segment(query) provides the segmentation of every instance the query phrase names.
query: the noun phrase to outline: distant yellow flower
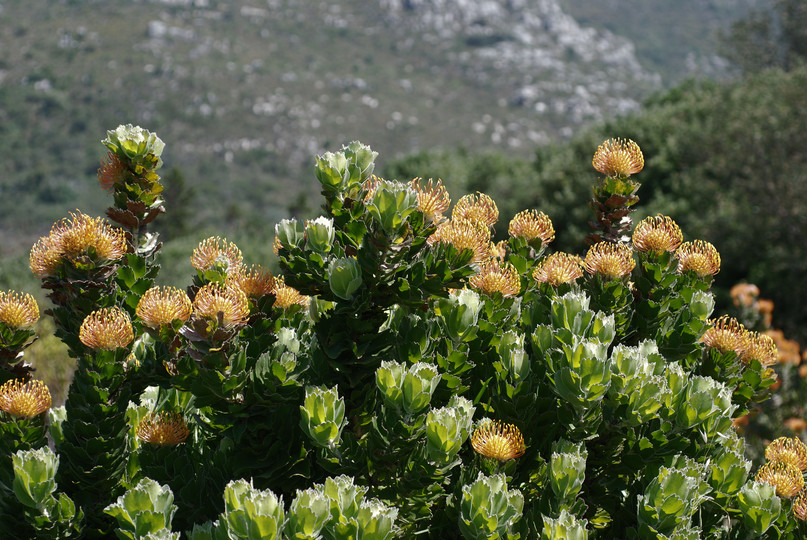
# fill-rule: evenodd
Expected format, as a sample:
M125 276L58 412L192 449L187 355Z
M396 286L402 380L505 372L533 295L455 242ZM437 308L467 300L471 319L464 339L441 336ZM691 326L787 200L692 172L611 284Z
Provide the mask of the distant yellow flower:
M670 218L666 216L658 215L654 217L648 217L641 221L635 228L632 239L635 250L643 252L653 252L657 253L668 252L675 252L681 244L683 240L683 235L678 225Z
M796 518L802 521L807 521L807 489L804 489L798 493L798 495L794 498L792 508L793 513Z
M588 251L584 261L584 266L589 274L598 274L610 279L614 279L621 278L629 274L635 266L635 262L632 249L628 246L623 244L616 244L608 242L600 242L591 246Z
M482 193L478 193L475 195L469 194L462 197L458 200L452 212L452 221L466 220L481 223L488 227L492 226L498 221L499 213L496 203L489 196Z
M555 231L552 223L550 219L545 213L532 209L522 211L515 215L509 224L508 232L510 236L524 238L529 241L537 238L541 239L543 245L551 243L555 237Z
M489 421L479 426L472 435L471 443L475 451L486 458L495 459L501 462L517 458L523 455L526 449L522 434L516 426L496 421Z
M122 180L128 169L122 160L115 153L108 152L106 159L102 161L101 166L98 171L98 180L103 189L110 191L114 190L114 185Z
M21 380L9 380L0 387L0 410L17 418L32 418L48 410L52 405L51 395L48 388L43 382L36 380L25 382Z
M706 331L700 340L708 347L714 348L724 353L730 351L735 352L741 359L745 354L750 344L749 332L738 320L727 315L724 315L717 319L710 322L714 325Z
M176 412L169 413L165 412L161 412L157 414L151 413L144 417L138 424L136 431L137 438L147 443L157 446L175 446L186 440L190 433L188 426L180 413Z
M583 266L580 257L561 252L557 252L548 256L536 265L532 275L535 280L539 282L546 283L557 288L560 284L572 282L583 276Z
M491 258L481 264L478 273L472 276L469 281L470 285L487 295L491 295L495 292L499 292L506 297L510 297L518 295L520 288L520 277L515 267L509 263L500 263L496 258Z
M720 270L721 261L719 253L711 243L699 240L691 242L686 242L681 245L676 252L676 257L679 261L677 272L681 274L687 271L692 271L701 277L716 275Z
M759 361L762 365L766 367L774 365L778 363L779 357L777 347L772 337L767 335L754 332L749 334L747 347L743 356L743 360L747 363L754 359Z
M197 317L217 324L224 328L229 328L245 324L249 316L249 306L247 297L240 289L234 286L227 286L216 283L209 283L199 289L193 302L193 314Z
M477 221L461 220L452 219L452 220L441 225L435 233L440 242L452 244L458 251L470 248L473 252L473 256L472 261L478 263L489 257L490 253L490 229L482 223Z
M308 296L301 295L296 289L286 285L282 276L278 276L274 278L274 287L275 301L273 306L284 310L294 305L300 305L306 307L309 305L310 299Z
M26 329L34 325L39 319L39 307L34 297L29 294L11 291L5 292L0 290L0 323L4 323L9 328L17 330Z
M236 285L250 298L259 298L274 293L275 281L270 271L259 265L252 265L251 267L242 269L228 278Z
M449 208L451 201L448 193L446 189L442 184L442 180L438 179L436 183L430 178L425 186L421 186L422 178L416 178L411 181L411 185L417 194L417 201L418 209L423 213L427 220L436 221L440 221L443 217L443 213Z
M773 441L766 447L765 454L766 459L770 462L782 462L795 466L798 470L803 471L807 470L807 445L797 437L779 437Z
M242 254L239 248L233 243L219 237L210 237L200 242L194 250L191 257L191 263L194 268L203 272L209 270L218 270L226 273L237 270L242 266Z
M759 470L756 476L757 481L766 483L774 487L776 491L776 495L780 497L790 498L794 496L804 488L805 482L801 471L795 466L791 464L782 462L766 462Z
M136 310L137 317L141 319L146 326L157 329L164 325L172 325L175 320L187 321L192 313L192 303L185 292L175 287L161 287L157 286L145 291L138 304Z
M119 307L97 309L85 318L81 326L79 335L81 342L91 349L112 350L127 346L134 340L133 329L129 315Z
M610 177L622 176L626 177L639 172L644 168L644 160L642 152L639 146L633 140L615 139L609 139L600 145L595 153L592 162L594 169L603 174Z

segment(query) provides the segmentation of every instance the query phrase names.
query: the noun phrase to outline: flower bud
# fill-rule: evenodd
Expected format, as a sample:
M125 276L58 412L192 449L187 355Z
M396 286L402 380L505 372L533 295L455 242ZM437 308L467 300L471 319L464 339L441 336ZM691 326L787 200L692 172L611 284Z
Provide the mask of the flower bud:
M322 387L310 387L306 388L304 404L300 408L301 413L300 426L316 445L326 448L332 448L337 445L344 425L345 404L343 399L339 397L336 387L329 389Z
M553 443L553 452L550 459L550 479L552 490L558 498L561 504L570 504L580 491L585 478L586 462L588 454L583 442L576 444L562 439Z
M578 410L585 410L591 408L604 397L608 390L611 380L611 360L607 356L607 345L602 344L597 340L576 341L570 345L564 345L561 351L555 349L549 362L554 369L553 378L555 392Z
M316 158L315 174L326 193L333 193L355 185L359 185L372 175L374 168L374 160L377 156L377 152L372 151L370 147L355 141L335 153L329 152Z
M543 515L543 528L541 540L585 540L589 537L586 529L587 519L579 520L572 514L568 513L564 507L558 517L553 519Z
M275 232L276 238L282 246L291 246L300 247L305 239L305 234L304 230L296 219L284 219L275 225Z
M713 312L715 304L714 296L712 293L703 291L695 291L692 296L689 306L691 312L701 321L706 321Z
M270 539L282 538L285 515L282 497L278 497L270 490L259 490L253 487L252 483L242 479L229 482L225 488L224 493L225 508L219 522L226 527L226 538L243 539L261 538Z
M403 392L402 388L405 370L403 365L397 362L391 361L382 361L380 366L376 371L376 383L386 404L400 410L403 406Z
M709 490L709 486L702 479L703 468L685 458L681 460L680 456L673 461L683 461L671 467L661 467L657 477L650 482L643 495L639 495L637 512L639 523L647 526L663 534L667 534L679 525L686 524L699 507Z
M569 292L565 294L558 299L552 301L552 326L556 328L565 328L572 331L575 320L581 312L588 311L590 300L588 296L584 293Z
M685 398L677 403L675 421L681 429L687 429L703 423L709 419L720 414L731 407L731 395L727 388L724 384L709 377L695 376L688 381L684 390Z
M460 531L466 539L506 538L511 532L512 528L522 515L524 500L520 490L508 490L505 476L501 474L494 475L489 477L480 472L477 478L473 483L463 486L460 507L459 525Z
M530 362L524 348L524 342L525 338L524 334L509 331L502 335L497 347L497 351L501 357L502 363L513 381L522 381L530 374Z
M437 300L436 308L444 323L446 332L451 339L456 342L468 341L476 335L476 326L481 306L479 294L469 289L465 289L456 294L452 294L447 298Z
M409 215L417 209L417 192L407 184L391 181L381 181L376 187L370 199L365 205L370 214L388 236L395 236L407 219Z
M133 538L138 538L147 534L156 533L162 530L170 531L172 520L177 508L173 503L174 499L170 486L164 486L149 478L143 478L136 486L117 498L116 502L106 507L103 511L117 521L118 527L124 534Z
M357 518L360 533L359 537L365 540L386 540L393 537L393 526L398 514L398 509L386 505L378 499L370 499L362 502Z
M20 450L11 456L14 470L13 490L18 500L24 505L31 508L38 509L45 507L52 498L52 495L56 488L55 475L59 465L59 457L46 446L39 449L31 450Z
M469 436L473 420L460 407L445 407L438 409L433 409L427 414L426 425L427 444L426 448L429 459L433 462L443 464L451 462Z
M769 484L755 481L748 481L737 496L738 505L742 513L745 526L753 531L758 535L764 534L778 518L781 512L781 500L775 493L775 487Z
M288 519L285 530L288 537L295 540L318 537L325 523L330 517L330 500L319 490L311 488L304 491L298 490L289 510Z
M719 455L711 461L711 466L707 478L708 482L715 492L730 496L736 494L746 483L751 467L751 462L745 459L742 454L733 449L722 447Z
M156 134L140 127L129 124L120 125L114 130L107 131L107 138L101 142L111 151L121 157L126 157L139 163L142 159L151 155L156 161L156 166L150 168L155 171L161 163L159 159L164 148L164 143Z
M355 292L361 287L362 283L361 269L355 257L347 257L334 260L330 264L328 270L328 280L330 288L334 295L344 300L350 300Z
M415 363L404 376L402 388L403 390L403 405L405 410L411 414L416 414L425 408L429 404L431 397L441 378L435 366L425 363Z
M326 253L330 251L333 245L335 234L333 223L333 219L320 216L312 221L308 221L305 226L304 232L307 242L306 247L320 253Z

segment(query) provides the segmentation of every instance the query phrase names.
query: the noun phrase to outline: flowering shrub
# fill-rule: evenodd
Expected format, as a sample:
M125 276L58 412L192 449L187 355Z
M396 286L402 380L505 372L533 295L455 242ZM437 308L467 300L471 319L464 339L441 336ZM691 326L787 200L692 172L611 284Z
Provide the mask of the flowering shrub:
M315 174L322 187L323 215L309 221L282 220L272 237L283 275L275 276L259 265L245 266L239 247L221 238L206 239L190 255L196 274L188 291L154 285L160 244L151 224L165 211L158 171L163 143L153 132L122 125L103 142L110 152L98 174L102 186L112 192L111 222L77 213L58 223L31 251L31 268L49 292L57 332L79 364L64 408L52 409L47 388L36 382L23 354L39 311L30 298L10 292L0 295L0 492L2 529L39 537L228 539L233 538L571 538L801 538L807 507L803 476L807 451L797 439L776 442L756 476L733 425L775 382L776 347L728 317L713 318L712 276L720 270L719 252L708 242L688 240L669 216L650 217L633 228L630 218L645 157L635 142L611 139L598 148L592 164L603 175L594 187L591 245L584 257L549 250L555 232L549 216L530 208L510 221L507 241L492 243L500 212L484 193L462 197L447 216L451 198L439 180L387 181L373 176L375 152L358 142L316 158Z

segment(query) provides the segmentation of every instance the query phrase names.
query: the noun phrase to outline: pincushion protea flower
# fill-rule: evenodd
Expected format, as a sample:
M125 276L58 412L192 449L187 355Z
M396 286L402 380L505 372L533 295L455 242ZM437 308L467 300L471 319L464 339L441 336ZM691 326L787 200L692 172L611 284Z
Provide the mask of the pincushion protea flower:
M766 460L770 462L779 462L788 463L794 466L801 471L807 470L807 445L796 437L780 437L771 442L766 448L765 453Z
M520 431L516 426L496 421L490 421L482 424L474 432L471 440L474 450L482 456L502 462L517 458L524 454L526 448Z
M140 440L155 446L175 446L186 440L190 433L188 426L180 413L176 412L161 412L157 414L151 413L144 417L138 424L136 431L136 436Z
M658 253L669 252L675 252L679 247L683 240L683 236L679 226L670 218L666 216L658 215L654 217L647 217L638 224L635 229L632 238L633 245L637 251Z
M436 221L441 221L443 218L443 214L450 206L451 200L447 191L439 178L436 183L430 178L426 185L422 185L422 178L416 178L411 181L411 185L417 195L417 207L424 215L427 220Z
M301 295L296 289L286 285L282 276L274 277L274 287L275 301L273 306L284 310L294 305L300 305L306 307L309 305L310 299L308 296Z
M136 310L137 317L141 319L146 326L157 329L163 326L171 326L176 319L184 322L188 320L192 313L192 304L186 293L178 288L165 286L161 287L157 286L150 289L145 292L138 303Z
M610 279L614 279L621 278L629 274L635 266L632 249L628 246L623 244L616 244L608 242L600 242L591 246L584 260L584 266L589 274L598 274Z
M563 283L569 283L583 276L583 267L581 258L577 256L561 252L557 252L548 256L539 263L533 271L533 277L537 282L547 283L552 286L557 287Z
M758 360L763 366L768 367L778 363L779 357L777 347L772 337L767 335L754 332L749 334L748 343L742 360L747 363L753 360Z
M112 307L97 310L91 313L84 320L80 328L80 338L81 342L92 349L111 350L128 346L134 340L133 329L129 315L119 307Z
M48 388L43 382L36 380L30 380L26 383L19 379L7 381L0 388L0 409L8 414L17 418L32 418L48 410L52 403L51 395Z
M594 169L603 174L610 177L626 177L639 172L644 168L644 159L640 148L637 143L631 140L617 139L608 139L600 145L595 153L592 162Z
M205 285L199 289L193 302L193 314L199 318L214 322L224 328L229 328L245 324L249 316L249 305L247 297L238 287L223 285L214 282Z
M721 261L719 253L711 243L699 240L691 242L686 242L680 245L675 255L679 262L677 272L681 274L687 271L694 271L698 276L703 277L716 275L720 270Z
M473 275L469 281L471 286L488 295L498 292L507 297L516 296L520 290L520 277L515 267L509 263L500 263L498 259L491 258L481 264L480 269L477 274Z
M34 297L29 294L11 291L5 292L0 290L0 322L12 329L18 330L27 329L34 325L39 319L39 307Z
M804 489L794 498L792 508L793 513L796 518L802 521L807 521L807 489Z
M248 268L243 268L238 272L228 276L229 280L238 287L250 298L260 298L274 292L275 285L275 281L270 271L259 265L253 265Z
M237 270L241 267L243 258L240 249L233 243L219 237L210 237L200 242L194 250L191 257L191 265L197 270L204 272L208 270L214 270L221 271L226 273Z
M499 213L496 203L487 195L478 192L476 195L469 194L462 197L458 200L452 212L452 221L466 220L481 223L488 227L492 226L498 221Z
M114 153L108 152L106 159L101 162L101 166L98 170L98 181L102 188L108 191L113 191L115 184L121 183L125 175L128 170L124 162Z
M706 331L700 340L708 347L714 348L722 352L734 351L741 359L745 354L750 344L749 332L739 321L726 315L724 315L717 319L712 321L713 326Z
M529 241L539 237L544 245L551 243L555 237L555 231L552 223L549 217L545 214L533 209L518 212L510 222L508 230L510 236L515 237L524 238Z
M451 244L459 251L470 248L473 252L472 262L478 263L490 257L490 229L480 222L465 220L452 220L441 225L433 235L438 241Z
M805 482L801 471L795 466L789 463L779 462L766 462L758 471L756 477L757 481L766 483L772 486L776 489L776 495L780 497L790 498L794 496L804 488Z

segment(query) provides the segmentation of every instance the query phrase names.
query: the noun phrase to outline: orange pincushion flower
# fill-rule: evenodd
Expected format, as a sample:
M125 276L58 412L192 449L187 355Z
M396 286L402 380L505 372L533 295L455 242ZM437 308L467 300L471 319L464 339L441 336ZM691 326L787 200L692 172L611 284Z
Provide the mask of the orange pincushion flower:
M583 276L583 270L582 261L580 257L561 252L557 252L548 256L539 263L533 271L533 277L537 282L547 283L553 287L557 287L563 283L569 283Z
M744 306L748 307L752 306L759 296L760 292L759 288L756 285L747 283L738 283L733 286L730 291L730 295L736 307Z
M239 248L233 243L219 237L210 237L200 242L194 250L191 257L191 263L194 268L203 272L209 270L216 270L225 272L237 271L242 266L242 254Z
M472 435L471 443L475 451L486 458L495 459L501 462L517 458L523 455L526 449L522 434L516 426L496 421L489 421L479 426Z
M529 241L537 238L541 239L543 245L551 243L555 237L555 231L552 223L549 217L545 214L533 209L521 211L513 217L509 225L509 232L510 236L524 238Z
M623 244L615 244L608 242L600 242L591 246L588 251L584 261L584 266L589 274L598 274L610 279L615 279L623 277L629 274L635 266L632 249L628 246Z
M128 346L134 339L133 329L129 315L119 307L97 309L85 318L80 328L80 339L83 344L92 349L113 350Z
M186 293L178 288L167 287L154 287L146 291L141 298L136 309L136 314L146 326L157 329L164 325L172 325L175 320L187 321L192 313L192 304Z
M285 310L294 305L300 305L306 307L309 305L310 299L308 296L301 295L297 290L289 286L285 285L282 275L274 278L274 288L275 300L273 307L281 308Z
M787 463L794 466L801 471L807 470L807 445L796 437L780 437L771 442L766 448L765 453L766 460L770 462L780 462Z
M104 190L111 191L114 189L114 185L123 179L125 174L128 170L124 162L114 153L108 152L106 159L102 161L101 166L98 171L98 177L99 183Z
M743 356L743 361L747 363L754 359L758 360L762 365L766 367L774 365L778 362L779 357L776 345L772 337L754 332L748 334L748 342L747 347Z
M485 225L480 222L465 220L452 220L440 226L433 236L437 235L437 238L440 242L452 244L459 252L465 249L471 249L474 253L472 261L478 263L489 257L490 251L490 231Z
M700 340L708 347L714 348L722 352L734 351L741 359L745 354L750 344L749 331L738 321L725 314L716 320L711 321L714 325L706 331Z
M259 298L274 293L275 281L270 271L259 265L253 265L248 268L242 268L241 271L228 277L233 283L237 286L250 298Z
M716 275L720 270L721 261L719 253L711 243L699 240L691 242L686 242L681 245L676 252L676 257L679 261L677 272L681 274L687 271L692 271L701 277Z
M180 413L176 412L170 413L162 412L158 414L150 413L139 422L136 431L136 435L140 440L156 446L175 446L186 440L190 433L188 426Z
M49 236L39 238L32 248L29 258L29 263L31 271L39 278L43 278L55 275L61 263L62 255L58 244L54 239Z
M798 494L793 501L792 509L794 516L798 519L802 521L807 521L807 490L802 490Z
M123 257L127 250L126 238L123 229L111 226L102 218L94 218L79 212L75 214L70 212L70 218L62 220L55 224L50 236L58 240L58 245L62 254L72 260L76 260L86 255L91 247L95 250L95 260L117 260Z
M411 185L417 194L417 201L418 209L423 212L426 219L433 221L438 221L442 220L444 212L449 208L451 201L447 191L439 178L435 184L431 178L425 186L421 186L422 178L416 178L411 181Z
M508 263L500 263L498 259L492 258L482 263L479 272L470 278L469 282L471 286L488 295L492 295L495 292L500 292L503 296L508 297L516 296L520 290L520 278L518 272L512 264Z
M633 234L632 241L636 250L643 252L652 252L659 253L676 251L683 241L683 235L678 225L670 218L666 216L658 215L654 217L648 217L641 221L636 227Z
M460 198L457 202L452 212L452 221L466 220L481 223L488 227L492 226L498 221L499 213L496 203L487 195L478 192L477 195L468 194Z
M504 260L507 256L508 250L508 246L506 241L502 240L501 242L495 243L491 242L489 252L490 257L499 259Z
M600 145L595 153L592 162L594 169L603 174L610 177L615 177L622 176L626 177L639 172L643 169L644 164L644 160L642 152L638 144L631 140L617 139L609 139Z
M782 462L766 462L759 470L756 476L756 481L767 483L775 488L777 497L791 498L801 491L804 487L805 482L801 471L795 466L791 464Z
M249 303L246 295L237 287L223 285L214 282L205 285L199 289L193 302L193 314L197 317L219 324L225 328L229 328L245 324L249 316Z
M4 292L0 290L0 322L13 329L27 329L34 325L39 319L39 307L34 297L26 293L19 293L12 291Z
M17 418L32 418L48 410L52 405L51 395L47 386L39 380L30 380L25 383L21 380L9 380L0 387L0 409L8 414Z

